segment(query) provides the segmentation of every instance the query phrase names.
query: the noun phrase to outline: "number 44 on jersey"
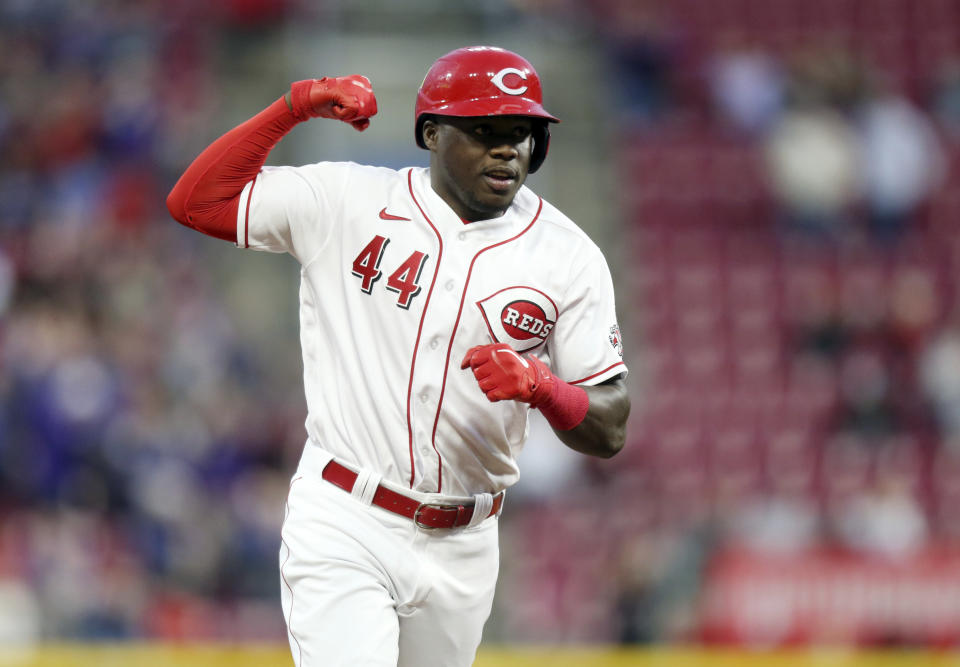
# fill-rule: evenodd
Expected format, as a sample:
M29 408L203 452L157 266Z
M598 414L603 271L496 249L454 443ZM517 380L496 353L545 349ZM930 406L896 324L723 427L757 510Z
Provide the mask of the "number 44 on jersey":
M418 280L429 256L419 251L415 251L387 277L386 290L398 293L397 306L408 310L411 302L422 290ZM353 261L351 274L361 279L361 290L367 294L371 294L375 283L382 277L380 267L389 239L377 234L361 251Z

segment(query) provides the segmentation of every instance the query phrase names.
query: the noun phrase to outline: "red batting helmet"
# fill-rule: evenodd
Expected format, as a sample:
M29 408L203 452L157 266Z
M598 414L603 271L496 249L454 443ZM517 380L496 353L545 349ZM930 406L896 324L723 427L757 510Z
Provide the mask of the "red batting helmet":
M418 147L426 148L422 135L422 126L428 114L462 117L514 115L542 119L543 123L535 123L533 134L534 142L529 170L531 174L541 166L546 156L549 143L548 122L560 122L543 108L540 79L531 64L519 55L501 48L489 46L476 46L457 49L439 58L429 69L419 90L415 110L415 136Z

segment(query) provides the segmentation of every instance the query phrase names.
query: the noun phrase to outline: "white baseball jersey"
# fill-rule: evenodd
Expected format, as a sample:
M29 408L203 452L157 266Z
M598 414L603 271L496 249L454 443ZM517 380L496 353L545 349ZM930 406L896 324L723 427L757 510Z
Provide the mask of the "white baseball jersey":
M422 492L458 496L498 492L518 480L516 458L526 438L528 405L514 401L488 402L469 369L459 369L468 348L492 342L508 342L516 351L536 354L561 380L589 386L625 373L610 273L600 250L572 221L524 186L505 215L496 219L466 223L431 189L429 169L411 168L401 170L328 162L299 167L265 167L242 191L237 224L238 246L293 255L301 263L300 318L309 439L339 459L376 472L393 483Z

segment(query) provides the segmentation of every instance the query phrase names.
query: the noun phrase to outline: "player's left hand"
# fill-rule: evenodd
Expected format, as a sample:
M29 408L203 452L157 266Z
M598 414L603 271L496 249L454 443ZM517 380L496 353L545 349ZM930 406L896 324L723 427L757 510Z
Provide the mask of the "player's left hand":
M521 356L505 343L496 343L472 347L466 354L461 364L461 369L471 368L480 388L491 402L503 400L515 400L531 404L535 408L551 395L557 380L543 362L532 356Z
M349 123L357 130L364 131L370 124L370 118L377 113L377 103L369 79L361 75L349 75L338 77L326 77L294 82L291 86L291 107L297 118L318 117L340 120Z

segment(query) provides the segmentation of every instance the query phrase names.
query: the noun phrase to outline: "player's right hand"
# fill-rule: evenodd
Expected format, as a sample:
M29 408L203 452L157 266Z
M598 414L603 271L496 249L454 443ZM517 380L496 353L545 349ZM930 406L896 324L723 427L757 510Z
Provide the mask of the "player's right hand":
M299 118L319 117L335 119L350 123L355 128L360 131L365 130L370 124L370 118L377 113L377 104L370 81L359 74L339 77L325 77L294 82L291 86L291 103L293 114Z
M503 400L515 400L531 404L535 408L550 396L557 381L543 362L532 356L521 356L505 343L493 343L474 347L468 350L461 364L460 369L471 369L480 388L491 402Z

